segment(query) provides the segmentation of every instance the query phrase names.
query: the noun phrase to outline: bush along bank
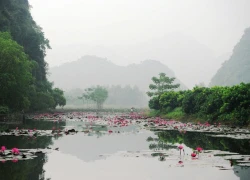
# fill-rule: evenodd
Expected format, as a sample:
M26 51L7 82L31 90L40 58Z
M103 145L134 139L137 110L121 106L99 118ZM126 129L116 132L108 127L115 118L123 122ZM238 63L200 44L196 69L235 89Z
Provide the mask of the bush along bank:
M241 84L229 87L221 87L217 86L209 88L205 87L196 87L191 90L179 91L166 91L163 93L152 97L149 102L149 106L152 110L150 114L154 116L162 116L166 118L169 118L182 120L187 119L191 121L196 120L207 121L211 123L222 122L220 123L241 126L245 126L249 125L250 121L250 84L241 83Z

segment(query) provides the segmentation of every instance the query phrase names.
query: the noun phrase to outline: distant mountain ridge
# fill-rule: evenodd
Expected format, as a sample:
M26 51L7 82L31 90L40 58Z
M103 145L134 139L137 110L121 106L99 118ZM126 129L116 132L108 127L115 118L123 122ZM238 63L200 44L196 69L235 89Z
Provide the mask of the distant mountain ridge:
M104 86L119 85L125 86L127 85L136 86L143 91L147 91L150 83L153 76L158 76L159 72L164 72L167 76L171 77L175 77L174 72L165 65L158 61L152 60L147 60L143 61L139 64L133 64L126 66L119 66L109 61L105 58L102 58L94 56L84 56L76 61L71 62L63 64L59 66L51 68L49 71L50 72L49 79L55 83L55 86L68 90L76 88L85 88L96 85L106 85ZM187 89L187 87L180 81L176 78L176 82L181 84L181 89Z
M224 86L230 86L234 85L239 84L242 82L246 83L250 83L250 28L247 28L244 33L238 44L234 47L233 53L229 60L225 61L222 66L217 72L212 79L210 83L210 86L217 86L215 85Z
M142 42L128 44L108 45L104 44L100 45L77 44L67 45L62 44L57 46L53 46L53 50L48 51L48 62L52 62L56 64L61 64L61 62L69 62L78 59L84 55L95 55L99 57L105 57L112 62L122 65L127 65L133 63L139 63L144 60L151 59L159 61L168 66L182 82L190 88L203 81L207 85L208 85L212 77L227 58L219 58L214 51L188 34L184 34L179 32L172 32L159 37L146 40Z

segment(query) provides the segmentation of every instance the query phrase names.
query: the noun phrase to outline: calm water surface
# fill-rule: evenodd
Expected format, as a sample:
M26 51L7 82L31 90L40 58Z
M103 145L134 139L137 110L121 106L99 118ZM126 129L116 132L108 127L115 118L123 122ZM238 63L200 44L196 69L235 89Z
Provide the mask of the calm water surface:
M151 180L180 179L193 180L197 179L214 180L240 180L249 180L250 174L250 169L247 167L238 166L235 160L228 161L221 155L219 156L213 151L206 153L202 153L198 159L191 159L190 154L193 148L200 146L207 150L226 151L220 154L231 152L239 153L250 159L250 147L249 140L236 140L228 138L211 137L201 133L189 132L182 134L177 131L162 131L158 132L147 130L136 125L120 128L108 128L103 126L92 126L93 132L89 133L79 132L75 135L49 136L30 137L18 136L0 136L0 145L4 145L8 148L16 147L23 149L45 148L50 147L53 149L58 147L59 151L53 150L49 153L45 154L41 154L33 160L19 161L15 163L10 160L0 164L0 180L35 180L39 179L48 180L80 180L84 179L93 180L103 179L114 180ZM30 120L24 125L19 125L19 128L33 128L47 130L56 129L74 128L81 131L86 129L86 122L64 122L34 121ZM181 143L184 145L185 153L181 155L176 147ZM166 154L165 160L161 162L157 153L162 153ZM107 133L109 129L113 129L113 133ZM9 128L15 128L14 126Z

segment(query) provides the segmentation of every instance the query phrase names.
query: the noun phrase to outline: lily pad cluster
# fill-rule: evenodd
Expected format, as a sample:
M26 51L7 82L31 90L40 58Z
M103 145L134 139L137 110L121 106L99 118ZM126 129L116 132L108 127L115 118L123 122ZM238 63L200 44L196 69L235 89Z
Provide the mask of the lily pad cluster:
M96 112L71 112L69 113L48 113L33 115L28 116L30 119L39 120L44 120L56 122L65 121L86 122L90 123L90 125L94 124L106 126L111 127L125 127L134 124L138 125L144 128L156 130L174 130L178 131L183 134L187 132L201 132L214 133L212 134L238 139L250 139L250 133L249 129L244 129L237 127L233 127L227 126L217 123L211 124L207 122L203 123L198 122L196 123L184 123L170 119L163 119L158 117L156 118L150 118L143 115L139 113L118 113L110 115L109 113L102 113L98 115Z
M34 137L41 136L49 136L60 135L67 134L65 135L72 134L77 134L75 133L79 132L74 129L65 130L57 129L53 128L52 130L40 130L32 129L34 130L28 129L22 129L20 130L16 128L17 129L9 129L5 131L0 132L0 136L7 136L5 135L14 136L30 136Z
M8 149L4 146L2 146L0 152L0 162L4 163L4 162L8 161L17 162L20 160L28 160L36 158L39 153L48 153L52 150L46 149L19 149L15 147L11 149Z

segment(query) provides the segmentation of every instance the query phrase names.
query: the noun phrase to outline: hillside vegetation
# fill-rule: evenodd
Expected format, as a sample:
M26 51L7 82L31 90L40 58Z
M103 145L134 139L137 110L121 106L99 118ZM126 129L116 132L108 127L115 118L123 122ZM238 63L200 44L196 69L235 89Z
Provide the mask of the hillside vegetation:
M238 84L242 83L240 82L249 83L250 81L250 28L249 28L245 30L244 34L237 45L234 48L232 56L228 60L224 62L222 66L217 72L212 79L210 83L210 86L230 86Z
M62 106L65 105L66 101L61 90L57 88L53 88L53 84L47 80L46 76L47 74L47 64L44 59L46 55L46 49L50 48L49 41L45 37L41 27L36 24L31 15L30 8L28 0L0 0L0 42L1 46L0 53L0 110L0 114L25 110L33 111L54 108L58 105Z

